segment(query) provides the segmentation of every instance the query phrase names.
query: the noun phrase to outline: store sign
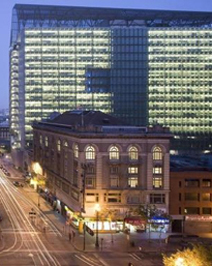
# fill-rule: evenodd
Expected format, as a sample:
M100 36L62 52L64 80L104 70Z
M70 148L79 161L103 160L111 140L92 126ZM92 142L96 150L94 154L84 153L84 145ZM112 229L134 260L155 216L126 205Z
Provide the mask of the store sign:
M189 216L185 216L185 220L188 221L193 221L208 222L212 222L212 216L206 216L196 215L193 215Z
M125 218L125 223L127 223L133 225L141 225L146 224L146 221L144 220L142 220L136 217L137 218L131 217L127 218Z
M84 225L85 227L85 231L86 231L92 236L94 236L94 231L86 225Z
M151 223L158 224L169 224L169 219L161 217L152 217L154 218L150 220Z

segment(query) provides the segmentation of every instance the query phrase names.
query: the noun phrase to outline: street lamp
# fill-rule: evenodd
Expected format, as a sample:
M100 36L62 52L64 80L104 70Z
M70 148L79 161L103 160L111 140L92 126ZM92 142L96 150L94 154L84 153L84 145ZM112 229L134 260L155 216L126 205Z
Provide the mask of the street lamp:
M99 245L99 230L98 226L99 218L100 205L98 204L95 205L96 217L96 240L95 245L98 249Z

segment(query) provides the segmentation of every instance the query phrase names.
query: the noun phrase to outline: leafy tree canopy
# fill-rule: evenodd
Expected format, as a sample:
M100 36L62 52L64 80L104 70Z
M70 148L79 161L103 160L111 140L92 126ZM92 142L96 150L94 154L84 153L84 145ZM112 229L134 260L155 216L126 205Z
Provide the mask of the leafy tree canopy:
M165 266L211 266L212 264L212 247L210 246L205 247L204 245L198 244L199 245L194 245L192 246L194 247L185 249L182 251L178 250L175 254L173 254L170 256L163 254L163 262Z

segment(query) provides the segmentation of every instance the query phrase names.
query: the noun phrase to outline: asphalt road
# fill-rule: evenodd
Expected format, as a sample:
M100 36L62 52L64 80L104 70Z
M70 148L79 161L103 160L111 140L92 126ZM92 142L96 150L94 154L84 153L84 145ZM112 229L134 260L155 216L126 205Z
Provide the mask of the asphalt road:
M123 252L114 250L114 252L103 250L94 250L91 252L84 252L75 248L55 225L49 218L46 211L42 208L38 208L37 204L31 200L29 192L23 188L14 186L12 182L13 176L9 178L0 170L0 213L4 219L0 223L0 265L3 266L82 266L109 266L126 265L130 262L135 266L150 266L154 265L161 266L157 257L156 261L152 258L147 258L140 252L126 252L126 241L123 245ZM12 171L8 169L13 175Z

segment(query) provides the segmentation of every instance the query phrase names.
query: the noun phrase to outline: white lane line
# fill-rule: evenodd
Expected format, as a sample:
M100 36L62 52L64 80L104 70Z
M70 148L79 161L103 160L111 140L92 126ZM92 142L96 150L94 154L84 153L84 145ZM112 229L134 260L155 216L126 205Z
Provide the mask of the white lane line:
M75 257L82 261L91 266L95 266L95 265L90 263L86 260L77 255L75 255Z

